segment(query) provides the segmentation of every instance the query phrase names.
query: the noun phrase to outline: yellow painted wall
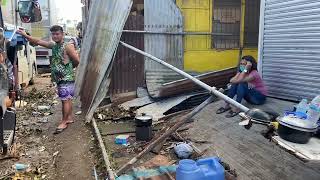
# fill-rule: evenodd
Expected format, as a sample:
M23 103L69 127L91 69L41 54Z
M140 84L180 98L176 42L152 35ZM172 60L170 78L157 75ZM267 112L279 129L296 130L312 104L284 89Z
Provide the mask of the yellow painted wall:
M199 72L205 72L224 69L230 67L236 66L238 62L239 53L239 49L223 50L211 49L211 36L207 35L187 35L184 39L184 68L186 71ZM177 4L181 10L184 17L184 30L187 32L212 32L212 6L213 0L176 0ZM246 49L243 51L243 55L253 55L257 60L257 48L252 48L250 49Z

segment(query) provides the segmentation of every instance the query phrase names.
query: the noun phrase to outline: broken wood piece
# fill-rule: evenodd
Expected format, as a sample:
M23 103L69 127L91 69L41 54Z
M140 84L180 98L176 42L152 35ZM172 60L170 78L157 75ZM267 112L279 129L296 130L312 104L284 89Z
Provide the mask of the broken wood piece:
M135 133L135 130L125 130L123 131L119 131L113 132L102 134L100 135L102 136L106 136L115 135L124 134ZM190 126L185 126L180 128L176 131L179 132L180 132L190 129ZM157 131L161 130L161 128L155 128L151 131Z
M172 165L171 160L170 162L167 156L160 155L158 155L154 157L150 160L146 162L140 167L138 168L141 169L143 167L147 169L148 169L161 166L168 166Z
M136 131L134 130L129 130L125 131L127 130L123 131L112 132L108 133L102 134L100 135L103 136L118 135L123 134L136 133ZM162 129L159 128L155 128L151 131L158 131Z
M11 159L14 159L18 157L9 156L5 156L7 157L2 157L1 156L0 161Z
M156 154L159 154L163 146L166 142L166 138L165 140L161 142L150 151L154 153Z
M175 180L175 179L170 173L166 171L165 173L168 177L170 180Z
M147 153L149 152L156 146L172 134L184 124L191 118L201 111L204 108L214 100L214 96L210 96L207 100L202 103L192 111L186 115L182 117L177 120L176 124L169 128L165 133L160 136L156 138L142 151L136 156L124 165L117 171L117 175L119 175L123 173L130 167L135 163L143 156Z

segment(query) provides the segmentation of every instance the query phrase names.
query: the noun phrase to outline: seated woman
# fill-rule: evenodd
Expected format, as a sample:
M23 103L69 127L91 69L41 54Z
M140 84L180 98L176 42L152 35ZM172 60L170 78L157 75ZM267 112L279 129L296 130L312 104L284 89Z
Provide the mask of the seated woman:
M265 103L267 94L267 90L257 70L257 63L255 59L251 56L243 56L241 62L240 61L239 72L230 80L231 86L228 91L228 96L233 99L236 95L236 101L241 103L244 98L249 104L260 105ZM234 107L232 107L227 102L224 107L219 108L216 113L219 114L229 111L226 117L229 118L233 117L239 114L240 110Z

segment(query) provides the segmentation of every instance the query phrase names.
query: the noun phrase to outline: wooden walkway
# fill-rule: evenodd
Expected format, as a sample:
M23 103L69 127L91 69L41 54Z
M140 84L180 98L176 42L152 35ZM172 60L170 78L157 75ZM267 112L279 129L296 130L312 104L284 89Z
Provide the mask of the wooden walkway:
M222 115L215 114L215 112L222 104L221 100L208 106L194 118L195 120L193 128L189 130L189 135L192 139L203 140L208 140L213 143L200 145L198 146L202 149L209 148L205 156L212 156L217 155L222 158L222 160L230 165L232 169L235 169L238 175L238 179L244 180L248 180L252 179L256 180L320 180L320 166L318 162L312 165L309 163L305 163L278 146L274 143L269 141L263 137L260 133L260 131L266 128L260 125L255 125L248 131L237 123L241 121L239 117L227 119ZM290 107L290 103L278 100L270 99L266 105L261 109L272 109L279 112L283 112L286 108Z

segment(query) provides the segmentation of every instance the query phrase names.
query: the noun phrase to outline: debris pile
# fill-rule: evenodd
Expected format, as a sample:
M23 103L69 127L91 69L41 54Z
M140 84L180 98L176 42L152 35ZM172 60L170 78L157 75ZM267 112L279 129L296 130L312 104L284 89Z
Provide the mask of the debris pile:
M146 101L144 99L152 99L149 97L138 98L124 103L117 106L110 105L103 108L99 108L94 115L101 133L103 140L108 146L108 153L110 154L112 169L118 169L116 174L121 175L124 173L126 174L120 178L133 177L139 177L148 174L147 177L156 176L175 179L175 169L166 171L160 173L158 168L163 166L169 168L176 167L177 162L181 159L199 159L205 157L206 149L202 149L198 146L210 142L206 140L196 140L188 138L188 134L187 130L192 127L191 120L193 116L208 104L214 100L213 96L204 102L202 101L209 96L201 93L191 95L182 95L167 99L154 99ZM136 118L144 119L139 116L145 113L152 118L152 132L153 138L149 141L140 141L136 140L137 130ZM154 163L155 158L166 157L166 161L171 163L161 164ZM194 102L189 100L193 97L197 97L198 103L189 103ZM161 118L153 119L154 114L158 115L161 114ZM154 166L145 165L146 163L157 164ZM145 111L149 105L152 111ZM235 173L231 171L231 177L235 177ZM179 106L188 107L187 109L178 108ZM141 100L148 103L140 103ZM188 106L180 105L182 104L188 104ZM203 102L200 106L196 106ZM230 171L230 169L225 171Z
M101 109L95 112L94 117L96 119L105 121L110 120L112 121L127 120L133 119L135 116L135 115L134 111L130 110L125 110L125 109L118 106L114 106L114 107L105 108L101 108Z
M8 154L4 157L0 156L0 160L4 168L0 168L0 179L4 178L23 179L46 179L47 175L46 174L51 165L52 156L43 144L43 140L48 138L43 132L47 131L46 123L49 121L50 116L54 114L52 107L58 103L55 96L54 88L48 87L44 90L38 90L34 88L23 96L16 102L17 108L16 136L15 143L11 148Z

